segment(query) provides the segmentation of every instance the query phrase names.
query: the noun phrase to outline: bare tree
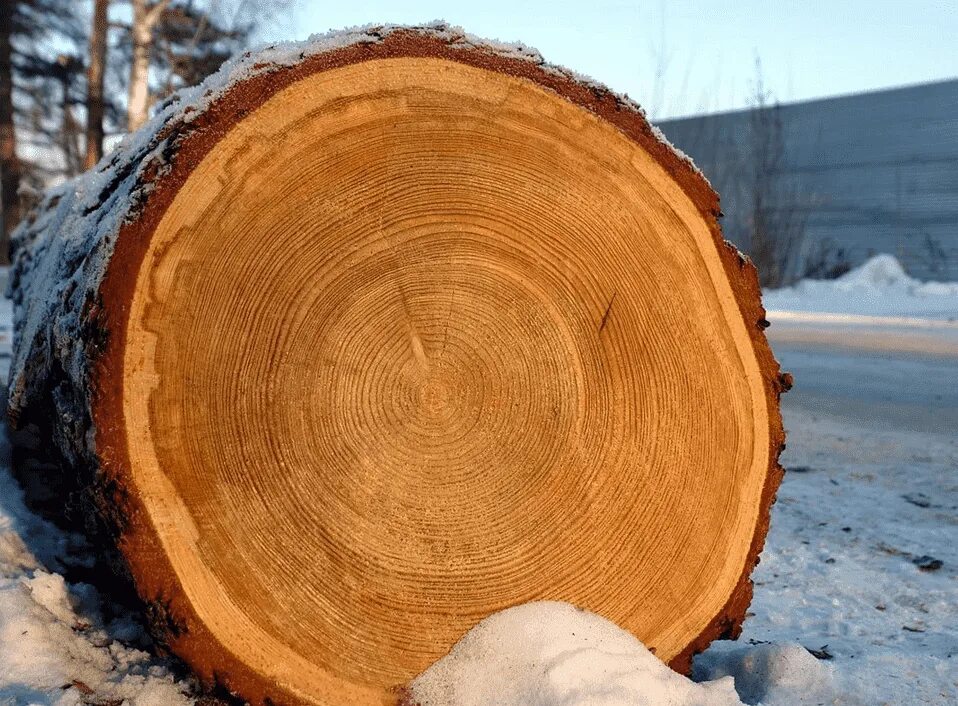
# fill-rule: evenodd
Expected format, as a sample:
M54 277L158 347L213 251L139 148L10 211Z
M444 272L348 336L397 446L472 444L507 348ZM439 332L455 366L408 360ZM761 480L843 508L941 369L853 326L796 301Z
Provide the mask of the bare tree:
M222 63L245 47L255 24L251 14L256 8L242 1L232 3L237 13L229 14L230 5L211 0L206 3L173 3L164 15L158 27L155 42L155 64L165 78L165 83L157 86L156 99L163 99L180 87L195 85L219 68ZM248 17L244 24L238 16L240 11L246 9Z
M659 7L659 33L657 42L651 40L649 50L654 66L654 71L650 102L645 106L650 117L655 120L659 119L664 111L665 82L671 61L672 55L668 48L666 38L666 2L662 0Z
M12 52L11 41L16 0L0 0L0 203L2 203L2 229L0 229L0 264L9 264L9 234L19 220L19 200L18 193L21 170L16 148L16 136L14 124L13 89Z
M127 130L137 129L148 118L150 106L183 86L194 85L216 70L225 60L245 47L258 23L268 17L271 9L280 4L280 0L131 0L133 8L133 23L130 28L131 42Z
M791 276L794 257L804 239L806 216L799 202L797 190L790 185L785 170L786 149L781 105L773 103L771 92L765 89L760 62L756 59L756 78L753 88L744 158L743 185L749 207L746 227L749 254L758 269L762 286L775 288L787 284Z
M243 49L256 25L272 18L272 11L284 0L129 0L127 18L109 16L119 3L108 0L0 0L0 223L0 265L7 260L7 239L33 195L57 180L91 167L102 157L105 134L138 128L148 117L151 105L183 86L199 82L233 54Z
M831 237L826 237L815 242L810 249L802 264L801 273L801 278L820 279L834 279L850 271L852 266L845 248L841 246Z
M81 80L84 66L82 45L86 44L86 29L78 20L78 11L82 6L73 0L0 0L0 180L0 201L2 205L2 228L0 232L0 262L7 261L8 237L28 204L29 194L34 188L47 186L49 179L76 172L81 166L80 151L80 128L73 114L78 103L76 86Z
M74 176L83 170L83 160L80 153L80 127L73 113L73 105L78 102L74 97L73 85L76 79L82 74L83 62L79 57L68 54L59 54L53 63L51 72L60 86L61 97L59 138L64 160L64 171L67 176Z
M104 117L105 109L103 97L107 58L108 16L109 0L94 0L92 20L90 34L87 74L86 120L84 168L90 169L102 158L104 133Z
M132 0L133 20L131 29L132 43L132 58L130 67L127 115L127 130L134 131L147 121L150 104L149 72L154 35L154 31L164 12L170 4L170 0L157 0L151 3L146 0Z

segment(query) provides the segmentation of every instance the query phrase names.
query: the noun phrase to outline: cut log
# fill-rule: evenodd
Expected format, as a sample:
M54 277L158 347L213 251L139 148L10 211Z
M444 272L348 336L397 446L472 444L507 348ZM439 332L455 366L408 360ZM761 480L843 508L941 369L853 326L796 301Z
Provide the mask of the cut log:
M71 506L81 507L102 546L114 545L160 639L204 679L256 703L384 703L485 616L537 598L567 601L600 614L632 632L678 671L716 636L736 636L752 593L749 577L764 540L784 442L777 400L786 383L767 345L755 269L719 234L717 196L687 159L673 151L629 100L545 62L528 49L483 43L443 24L417 28L377 27L243 57L202 85L175 98L94 171L52 192L16 235L14 282L16 344L8 405L12 422L53 436Z

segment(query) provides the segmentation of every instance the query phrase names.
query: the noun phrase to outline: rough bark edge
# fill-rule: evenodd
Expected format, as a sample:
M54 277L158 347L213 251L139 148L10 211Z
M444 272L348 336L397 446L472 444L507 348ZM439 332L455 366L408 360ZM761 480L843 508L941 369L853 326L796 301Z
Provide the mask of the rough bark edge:
M777 459L785 444L778 398L790 385L790 377L781 374L763 332L766 325L755 266L721 237L718 198L704 177L649 124L637 104L589 80L543 62L539 55L522 47L487 44L442 24L425 27L370 27L311 53L307 44L294 64L287 59L273 63L269 53L244 57L246 74L233 84L228 74L223 88L211 89L192 105L173 104L139 134L150 139L131 145L133 154L101 166L97 230L91 239L62 246L52 239L70 223L64 209L77 211L77 204L64 205L61 200L87 201L81 215L90 216L90 195L64 188L48 196L38 221L54 219L54 223L28 223L21 234L14 280L22 275L31 286L30 269L55 257L69 260L56 274L73 271L72 284L58 288L51 331L28 327L28 314L17 315L18 350L10 415L16 423L26 410L52 395L55 408L75 415L73 429L56 440L68 465L79 472L86 463L93 472L77 482L92 486L95 510L105 534L115 538L149 616L153 633L198 674L208 688L233 693L265 706L297 701L281 684L269 684L225 650L200 621L176 583L144 509L136 498L117 492L130 469L122 420L122 366L128 311L138 270L153 230L189 174L231 126L282 89L307 75L367 60L394 57L437 57L530 80L605 119L651 154L681 186L707 222L749 334L762 375L769 415L769 464L755 531L740 579L725 606L669 665L687 674L693 656L717 638L737 638L753 593L750 576L764 544L772 502L783 473ZM73 328L87 331L89 344L65 346L63 334Z

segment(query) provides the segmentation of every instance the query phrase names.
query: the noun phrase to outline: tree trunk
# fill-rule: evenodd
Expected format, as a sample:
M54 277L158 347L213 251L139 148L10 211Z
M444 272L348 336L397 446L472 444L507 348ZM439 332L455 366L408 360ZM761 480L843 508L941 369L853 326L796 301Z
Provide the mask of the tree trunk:
M133 19L131 31L132 45L132 56L129 82L127 127L130 132L135 131L145 123L149 116L150 99L149 82L149 72L151 55L154 38L154 30L163 12L169 4L169 0L158 0L152 4L145 0L131 0L133 12Z
M104 125L104 103L103 92L107 52L108 12L109 0L94 0L93 12L90 36L87 81L86 113L87 117L85 144L86 150L84 164L86 169L93 168L103 155Z
M73 115L71 89L74 76L82 66L78 58L68 55L59 55L56 62L55 74L61 85L61 124L60 137L64 160L64 171L69 177L76 176L81 170L82 161L80 154L79 137L80 129Z
M157 132L137 134L105 169L53 191L16 237L16 341L8 414L17 427L48 423L72 492L105 546L117 547L158 637L201 676L255 703L385 703L485 615L535 598L563 600L599 613L630 630L679 671L715 637L736 637L752 594L749 576L764 542L783 440L777 397L788 384L768 349L755 269L720 237L717 198L698 171L657 136L634 103L545 63L529 49L486 44L440 24L424 28L373 28L245 57L159 115Z
M16 142L12 93L13 89L11 36L16 5L15 0L0 0L0 221L0 265L9 264L9 244L10 234L20 219L18 190L21 176L21 169L16 150Z

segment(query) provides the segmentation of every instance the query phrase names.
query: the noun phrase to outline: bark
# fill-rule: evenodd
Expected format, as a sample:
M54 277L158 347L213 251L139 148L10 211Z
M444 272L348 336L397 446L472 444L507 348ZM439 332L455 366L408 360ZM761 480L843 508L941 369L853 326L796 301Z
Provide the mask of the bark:
M13 89L13 82L11 56L11 38L13 19L17 4L15 0L0 0L0 199L2 223L0 230L0 266L9 263L9 236L20 219L18 193L21 175L21 168L16 149L16 139L12 93Z
M760 479L752 489L758 506L754 531L742 538L743 565L737 565L726 603L664 658L677 670L689 671L692 656L718 637L737 637L751 596L750 575L763 545L771 504L782 473L777 459L785 440L777 407L779 395L790 386L790 377L781 374L764 337L765 322L755 270L747 260L723 240L716 220L718 199L699 172L656 136L635 103L553 66L525 48L486 44L441 24L422 28L376 28L247 56L225 67L202 88L164 106L151 127L130 137L117 155L98 169L49 193L16 233L12 287L15 309L13 358L7 413L15 429L38 428L46 446L55 450L61 492L72 496L60 506L77 508L95 542L117 555L120 573L132 580L155 636L197 673L205 685L234 693L253 703L339 703L328 682L304 693L223 644L226 637L204 621L178 577L159 532L171 523L154 522L151 507L135 481L131 447L140 433L126 434L124 411L124 362L140 268L152 266L165 250L148 254L149 245L186 181L238 123L262 110L272 98L290 95L297 82L376 59L442 59L463 73L477 69L493 85L531 91L529 96L558 111L577 109L577 120L619 146L623 137L643 152L659 178L676 187L686 213L699 218L715 268L728 281L744 343L754 355L759 407L768 411ZM598 345L615 344L630 303L624 293L609 292L591 320ZM384 703L391 693L342 677L356 703ZM406 328L416 360L427 370L429 345L411 324ZM352 208L382 214L376 194L367 193L370 203L334 202L333 213ZM205 279L206 272L184 272L172 289ZM247 145L265 155L281 147L280 141ZM337 97L327 104L349 113L352 104ZM239 242L221 242L215 252L229 253ZM193 343L165 347L187 354ZM274 223L291 221L292 215L279 211ZM428 645L437 656L451 645ZM557 200L552 211L560 215L567 204ZM440 86L444 73L430 64ZM276 278L285 277L284 266L271 271ZM442 388L429 404L444 402ZM270 240L282 245L287 239L278 234ZM545 198L563 198L547 188ZM508 102L507 92L490 94ZM182 334L196 341L196 330ZM409 305L400 286L403 309ZM298 256L289 251L290 268ZM246 593L258 593L252 581ZM564 263L554 271L572 270Z
M96 165L103 153L104 127L104 82L107 57L108 14L109 0L95 0L90 34L87 79L86 116L85 151L84 168L89 169Z

